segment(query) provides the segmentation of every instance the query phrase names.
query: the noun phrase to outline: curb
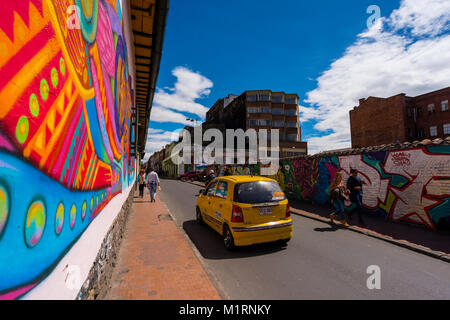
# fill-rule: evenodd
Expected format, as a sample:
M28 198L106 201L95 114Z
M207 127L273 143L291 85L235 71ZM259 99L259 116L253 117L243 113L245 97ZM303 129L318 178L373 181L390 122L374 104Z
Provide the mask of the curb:
M354 226L347 227L347 228L336 225L337 228L346 229L375 238L382 240L401 247L438 259L445 262L450 263L450 255L421 246L408 242L404 240L396 240L388 236L386 236L370 230ZM325 223L330 224L330 220L315 214L301 212L300 210L291 207L291 213Z

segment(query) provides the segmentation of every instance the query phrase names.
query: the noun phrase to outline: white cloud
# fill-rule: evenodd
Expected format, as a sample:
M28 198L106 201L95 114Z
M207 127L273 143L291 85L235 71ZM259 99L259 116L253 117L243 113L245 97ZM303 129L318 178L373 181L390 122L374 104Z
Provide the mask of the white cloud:
M308 148L312 154L324 150L351 147L350 132L349 111L358 104L358 99L370 96L387 97L401 93L412 96L447 87L450 83L450 35L445 33L448 29L448 23L450 15L450 0L429 0L425 1L403 0L399 9L395 10L389 17L383 18L369 29L358 35L356 42L347 49L343 56L331 64L329 68L317 79L318 87L308 93L305 102L311 104L310 108L301 107L302 121L315 120L314 130L322 131L333 130L332 134L308 139Z
M174 88L166 87L157 90L155 94L151 111L150 120L153 122L167 123L165 122L178 123L184 125L194 125L186 118L193 118L189 114L197 115L200 119L204 119L208 108L200 104L195 102L195 100L208 96L213 85L212 81L200 74L184 67L179 66L173 69L172 73L177 79L175 83ZM172 132L157 129L149 128L145 150L145 155L143 160L146 162L153 153L160 150L167 144L178 139L178 131Z
M392 12L390 24L395 30L406 29L410 29L412 34L417 36L426 35L436 35L449 29L450 27L449 20L450 22L450 1L446 0L420 1L414 0L409 0L407 1L403 1L399 9Z
M151 121L158 122L169 122L178 123L186 125L190 125L188 124L192 123L188 121L186 116L184 114L172 111L172 110L160 106L154 105L152 108L150 117Z
M194 72L184 67L178 66L171 72L177 79L173 89L166 87L162 89L158 89L154 98L151 117L151 121L162 122L172 122L186 124L191 124L186 120L187 116L182 113L184 112L193 114L204 120L208 108L194 101L207 96L208 96L213 85L212 81L197 72Z
M155 129L149 128L148 131L147 139L143 161L146 162L153 153L159 151L166 145L174 141L178 140L178 130L174 131L175 132L170 131L166 131L159 129Z

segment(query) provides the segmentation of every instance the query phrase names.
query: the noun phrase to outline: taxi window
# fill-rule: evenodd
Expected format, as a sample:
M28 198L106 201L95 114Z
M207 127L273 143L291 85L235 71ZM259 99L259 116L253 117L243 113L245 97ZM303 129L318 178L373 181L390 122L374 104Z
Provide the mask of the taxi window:
M208 188L206 192L206 195L209 196L213 196L215 191L215 186L216 188L217 181L215 181L211 183Z
M240 183L235 186L234 197L234 201L242 203L247 203L251 204L268 202L281 201L285 199L285 196L279 185L274 181L257 181L253 182Z
M228 190L228 186L227 182L223 181L219 181L216 189L216 193L215 195L220 198L227 198Z

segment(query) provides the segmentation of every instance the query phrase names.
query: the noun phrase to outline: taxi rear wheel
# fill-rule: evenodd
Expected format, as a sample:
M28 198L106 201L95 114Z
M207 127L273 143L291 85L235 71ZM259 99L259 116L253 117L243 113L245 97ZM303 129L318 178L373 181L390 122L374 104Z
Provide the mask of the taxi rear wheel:
M235 248L234 239L230 229L229 229L228 225L225 224L223 228L223 241L225 248L229 249L230 250Z
M199 224L203 225L204 223L199 207L196 207L196 219Z

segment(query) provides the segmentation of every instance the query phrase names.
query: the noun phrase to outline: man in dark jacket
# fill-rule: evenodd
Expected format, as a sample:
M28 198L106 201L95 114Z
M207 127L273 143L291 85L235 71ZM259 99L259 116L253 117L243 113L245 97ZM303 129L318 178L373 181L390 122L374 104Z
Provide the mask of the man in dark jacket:
M352 213L349 214L349 219L351 219L351 215L356 211L358 215L360 225L364 225L364 222L362 218L362 197L363 193L362 186L362 182L359 176L358 175L358 171L355 169L351 169L351 176L348 178L347 183L347 188L350 192L350 199L355 206L355 208Z

